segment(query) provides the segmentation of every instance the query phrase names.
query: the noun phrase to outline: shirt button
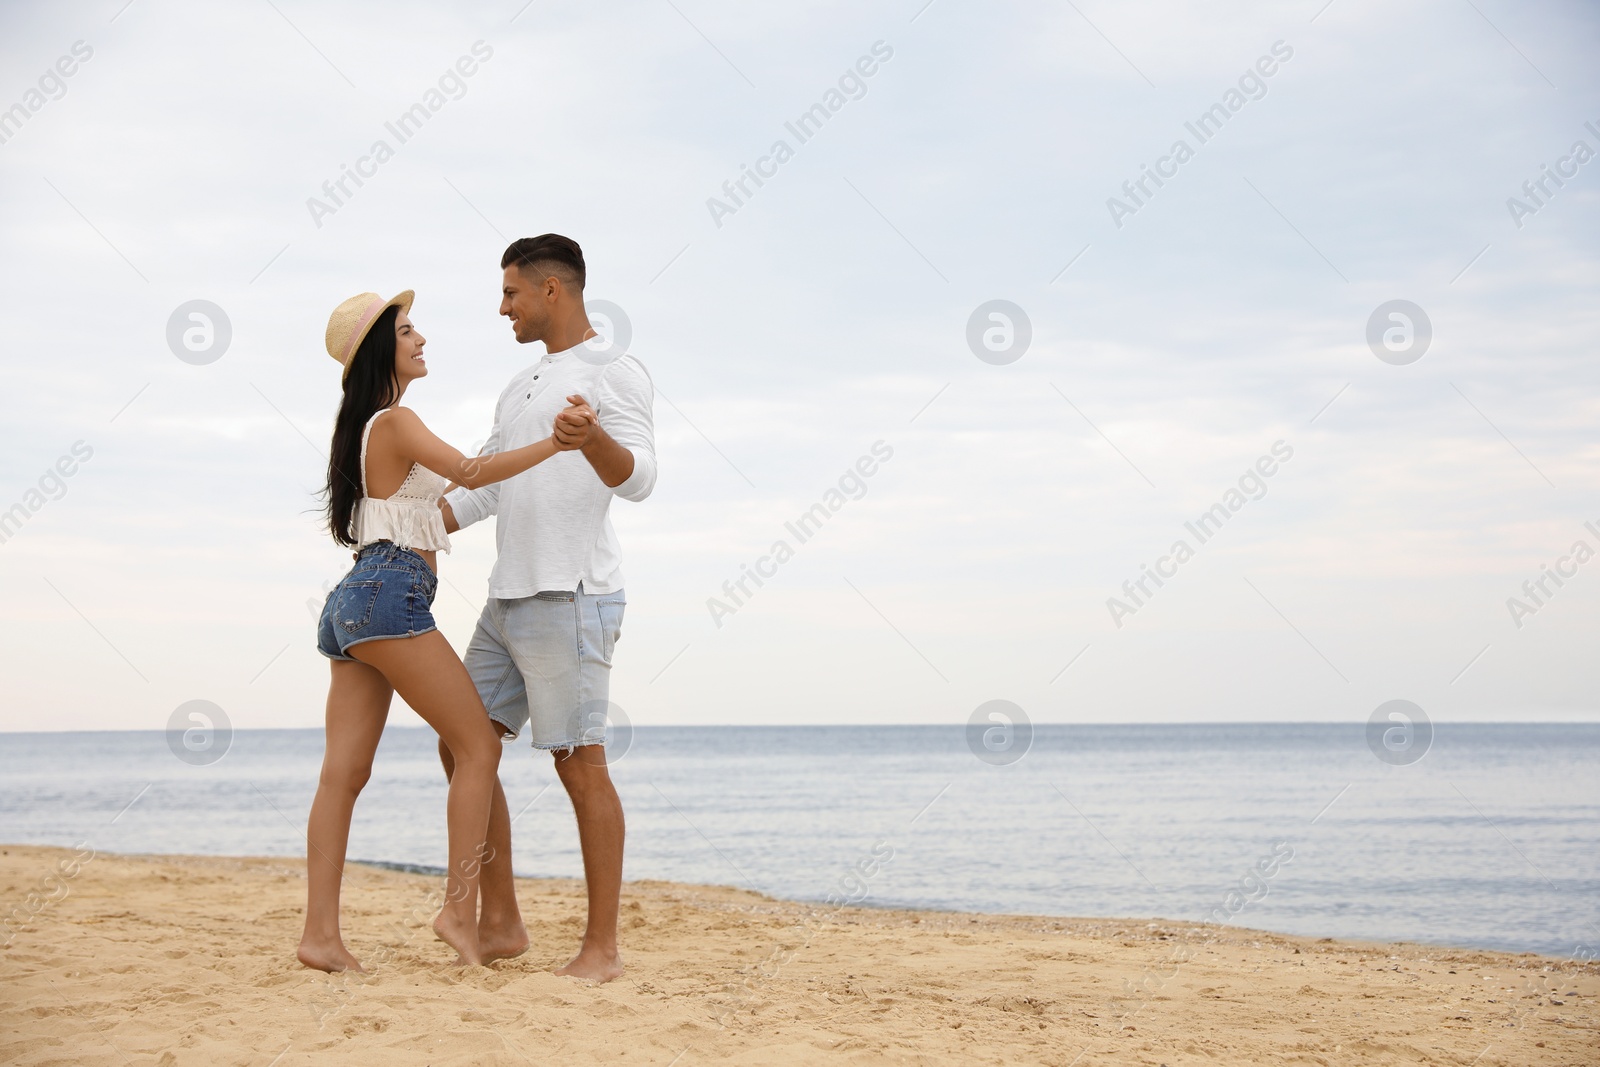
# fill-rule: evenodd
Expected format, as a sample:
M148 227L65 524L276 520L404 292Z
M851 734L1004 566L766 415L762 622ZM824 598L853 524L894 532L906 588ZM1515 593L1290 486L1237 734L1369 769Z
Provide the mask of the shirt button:
M538 380L539 376L538 375L534 375L533 378L533 380Z

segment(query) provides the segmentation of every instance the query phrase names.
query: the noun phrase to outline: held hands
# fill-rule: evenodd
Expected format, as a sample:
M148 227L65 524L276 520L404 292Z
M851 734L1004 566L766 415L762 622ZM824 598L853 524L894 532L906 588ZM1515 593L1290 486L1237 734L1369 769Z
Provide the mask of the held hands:
M574 394L567 397L570 406L559 413L554 421L552 439L558 451L579 450L587 444L598 429L597 415L581 395Z

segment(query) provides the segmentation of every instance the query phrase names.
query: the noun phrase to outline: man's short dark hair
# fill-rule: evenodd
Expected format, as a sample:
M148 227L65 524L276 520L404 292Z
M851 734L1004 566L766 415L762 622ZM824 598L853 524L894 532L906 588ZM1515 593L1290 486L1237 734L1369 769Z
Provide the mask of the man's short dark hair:
M535 237L518 239L508 247L502 257L501 269L514 265L522 272L531 276L536 274L541 278L553 275L559 278L566 284L581 292L585 285L586 269L583 254L577 242L560 234L548 233Z

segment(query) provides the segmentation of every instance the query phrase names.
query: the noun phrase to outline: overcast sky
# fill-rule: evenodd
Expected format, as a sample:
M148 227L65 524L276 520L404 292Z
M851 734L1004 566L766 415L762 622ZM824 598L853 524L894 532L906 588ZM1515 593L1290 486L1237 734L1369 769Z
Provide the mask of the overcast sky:
M1413 699L1436 720L1595 718L1600 561L1570 557L1576 541L1600 551L1597 246L1600 229L1600 14L1581 2L988 3L953 0L757 5L695 0L583 3L108 2L4 7L0 304L7 327L0 502L12 518L0 551L8 729L160 728L182 701L214 700L238 727L319 725L328 669L314 648L315 609L350 561L319 529L316 506L339 380L321 340L329 311L352 293L413 288L432 371L406 398L439 434L467 449L484 439L500 387L543 348L518 346L497 311L500 252L512 238L556 230L580 241L589 260L589 298L625 309L634 352L655 377L660 480L651 499L614 504L629 598L612 695L636 723L961 722L984 700L1011 699L1037 721L1364 720L1382 700ZM456 536L434 610L462 649L485 595L494 535L489 523ZM198 353L169 343L169 319L196 299L222 308L232 338ZM794 554L736 603L723 590L782 539ZM842 499L804 544L784 524ZM1420 307L1432 331L1410 318L1368 323L1391 300ZM1187 526L1218 503L1227 520L1203 542ZM827 494L880 441L873 475ZM979 310L997 299L1023 310L1010 325ZM1170 576L1131 597L1146 565Z

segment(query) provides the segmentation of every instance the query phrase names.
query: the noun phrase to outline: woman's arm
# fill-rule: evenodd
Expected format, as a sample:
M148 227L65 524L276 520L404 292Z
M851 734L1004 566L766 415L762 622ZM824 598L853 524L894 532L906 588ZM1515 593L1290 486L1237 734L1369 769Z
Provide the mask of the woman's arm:
M469 489L474 489L510 478L544 461L560 450L551 437L520 448L494 454L468 457L433 434L413 411L400 406L382 420L395 435L394 440L403 457L419 464L438 475Z

